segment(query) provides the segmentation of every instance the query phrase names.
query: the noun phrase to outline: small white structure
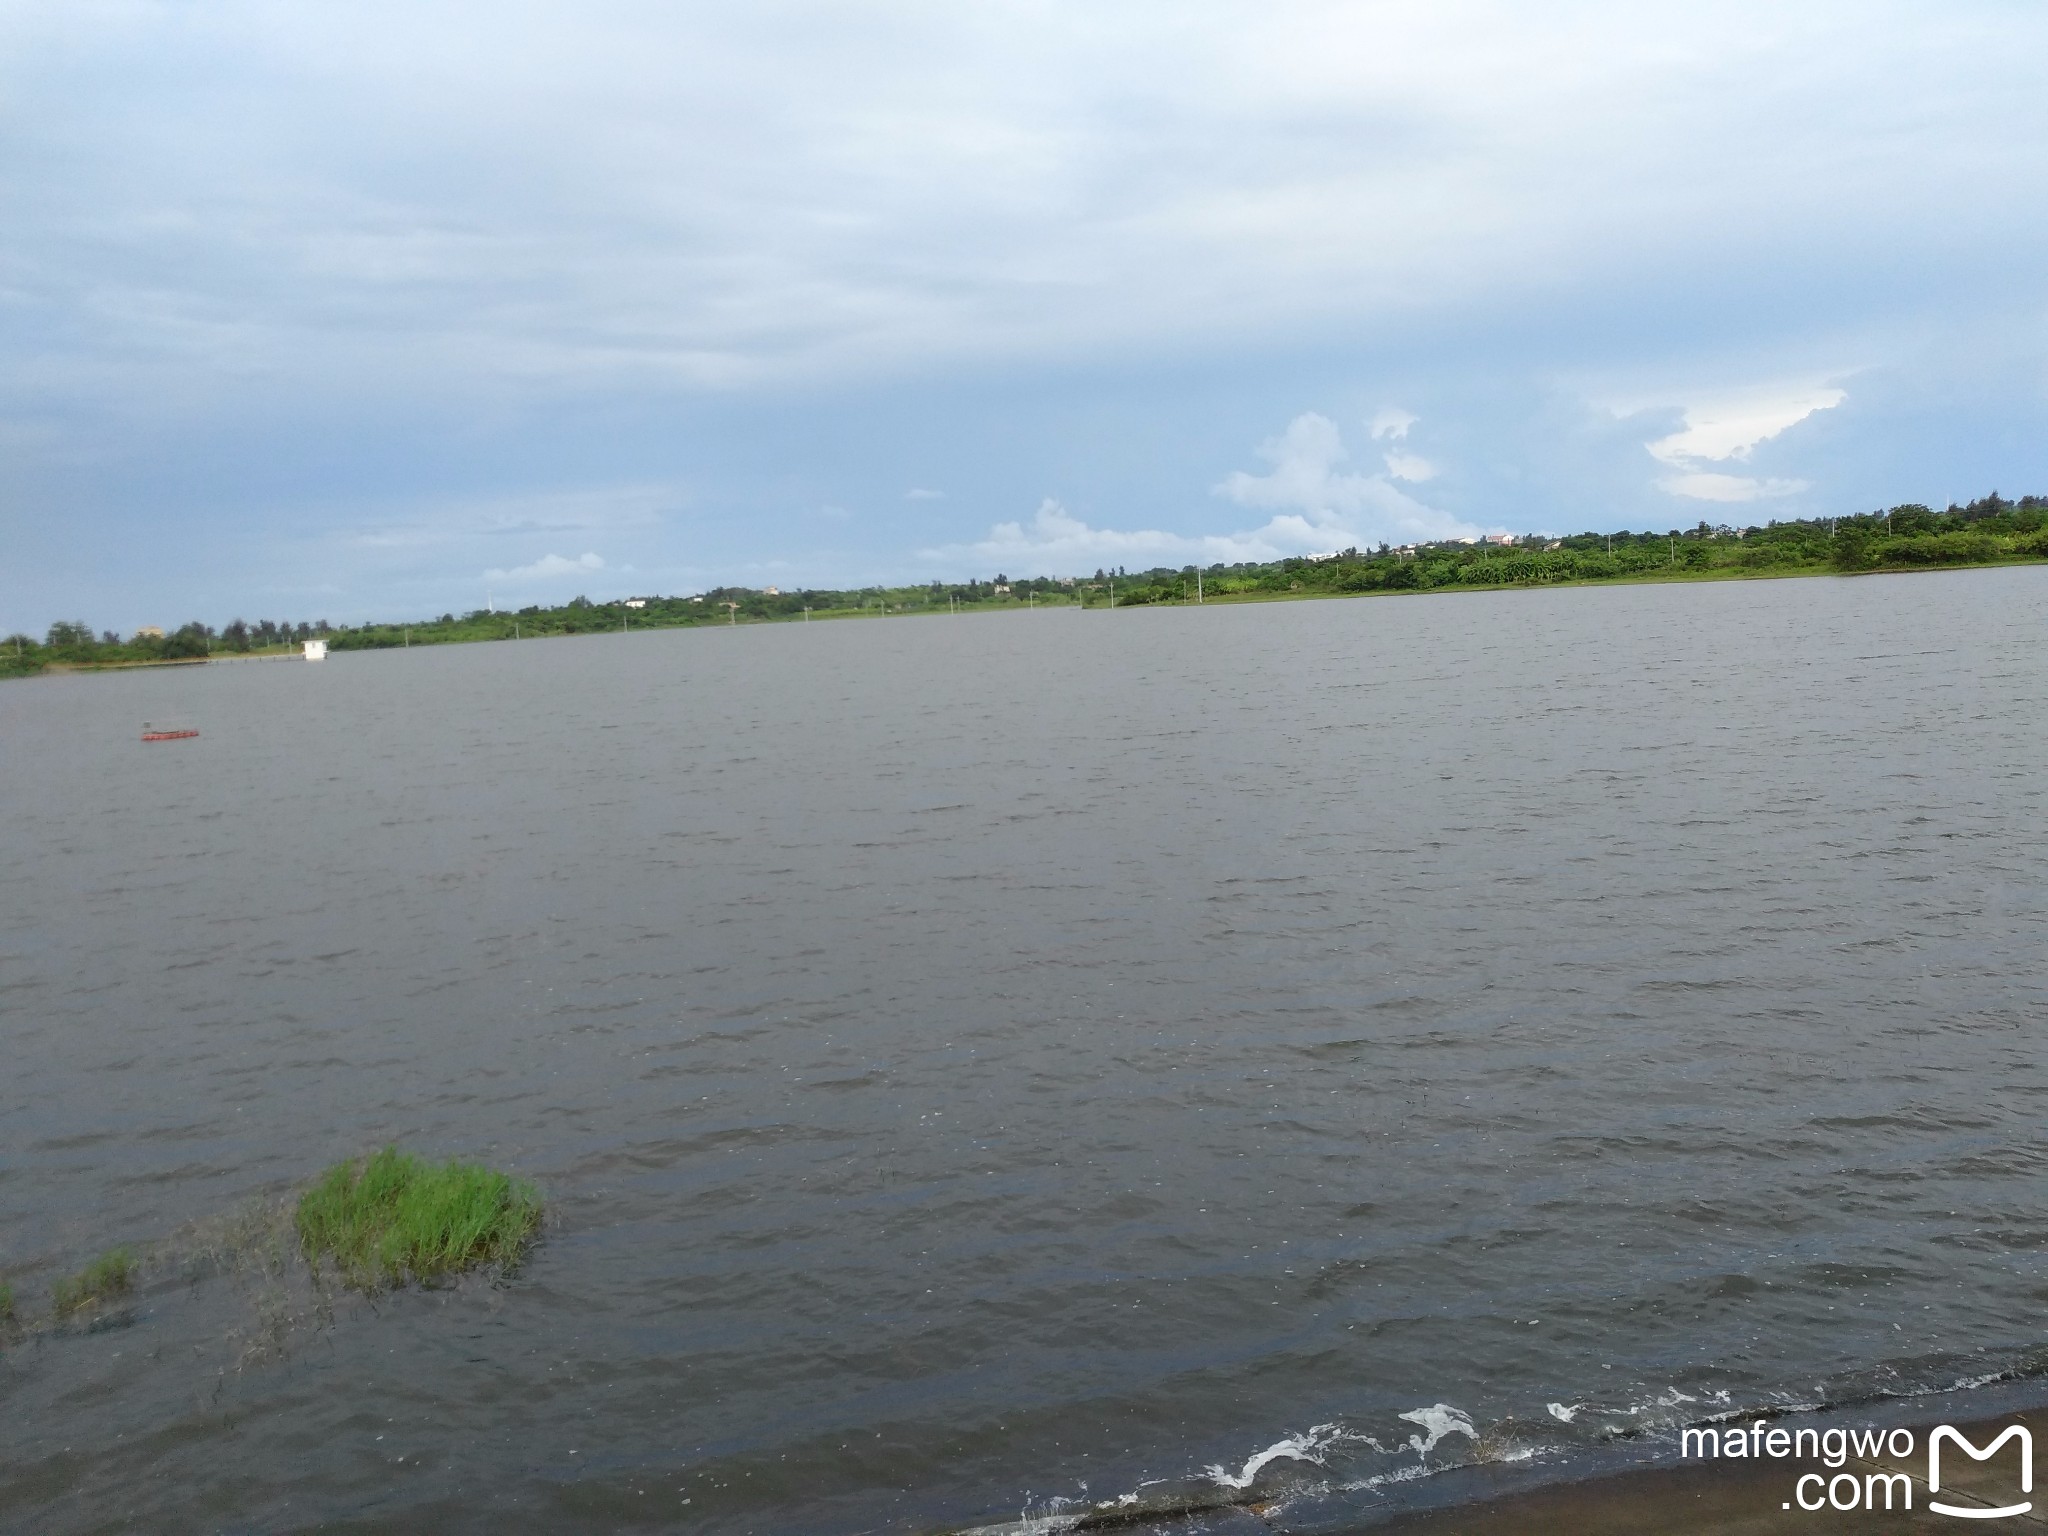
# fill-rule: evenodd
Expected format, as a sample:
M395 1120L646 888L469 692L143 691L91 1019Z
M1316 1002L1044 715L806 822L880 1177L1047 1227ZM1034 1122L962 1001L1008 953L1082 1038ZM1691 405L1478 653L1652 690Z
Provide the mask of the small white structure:
M764 595L772 597L782 595L778 586L769 585L762 589Z
M624 601L623 606L629 609L644 609L646 606L646 599L628 599Z
M327 653L327 642L323 639L310 639L302 642L304 659L311 661L325 660Z

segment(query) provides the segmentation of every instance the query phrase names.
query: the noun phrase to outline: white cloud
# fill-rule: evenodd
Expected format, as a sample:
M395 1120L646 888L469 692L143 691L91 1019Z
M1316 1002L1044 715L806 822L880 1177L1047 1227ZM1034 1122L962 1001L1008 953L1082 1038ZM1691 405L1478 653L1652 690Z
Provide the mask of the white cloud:
M1057 499L1044 498L1031 521L995 523L984 540L920 551L923 559L961 568L996 567L1054 574L1078 573L1097 566L1233 562L1277 558L1279 553L1247 536L1186 536L1161 530L1131 531L1094 527L1069 513Z
M1679 468L1700 461L1747 460L1755 447L1819 411L1833 408L1846 398L1846 391L1832 386L1768 386L1712 396L1684 407L1684 429L1647 445L1648 451L1661 461Z
M1370 436L1376 441L1387 439L1399 440L1405 438L1408 431L1419 419L1415 414L1396 407L1388 407L1376 413L1369 423Z
M1819 411L1832 409L1847 398L1845 390L1826 384L1772 384L1708 395L1684 407L1682 429L1644 445L1651 456L1678 472L1658 480L1659 488L1676 497L1717 502L1744 502L1795 495L1809 488L1810 482L1799 479L1743 476L1705 467L1709 464L1746 463L1755 449Z
M1216 493L1248 507L1292 509L1315 534L1310 542L1317 548L1381 542L1402 542L1476 535L1480 530L1414 499L1382 476L1364 475L1339 468L1349 457L1336 423L1313 411L1296 417L1280 437L1266 441L1257 451L1273 466L1265 476L1235 472L1214 488ZM1424 460L1411 460L1430 475L1436 472ZM1404 434L1414 417L1397 429Z
M1388 472L1394 478L1414 483L1424 482L1434 477L1437 472L1433 464L1419 455L1401 452L1391 452L1382 456Z
M1073 573L1095 566L1204 564L1266 561L1343 547L1473 536L1480 530L1414 499L1382 477L1347 472L1338 467L1349 457L1336 424L1318 413L1304 413L1257 450L1273 467L1263 476L1237 471L1213 488L1215 493L1243 506L1274 512L1262 526L1222 534L1186 535L1158 529L1124 530L1089 525L1051 497L1043 500L1030 522L998 522L981 541L921 551L923 558L962 568L983 567Z
M606 569L606 562L593 551L572 559L550 553L529 564L509 569L494 569L484 572L484 579L491 581L521 582L590 574Z

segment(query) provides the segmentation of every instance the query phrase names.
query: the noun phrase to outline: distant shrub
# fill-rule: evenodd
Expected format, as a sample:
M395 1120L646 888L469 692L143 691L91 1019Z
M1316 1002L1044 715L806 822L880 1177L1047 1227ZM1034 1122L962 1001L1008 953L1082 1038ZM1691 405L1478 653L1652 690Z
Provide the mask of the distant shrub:
M1894 538L1880 541L1871 549L1878 564L1888 566L1923 566L1980 563L1996 560L2005 552L2003 542L1993 535L1975 532L1950 533Z

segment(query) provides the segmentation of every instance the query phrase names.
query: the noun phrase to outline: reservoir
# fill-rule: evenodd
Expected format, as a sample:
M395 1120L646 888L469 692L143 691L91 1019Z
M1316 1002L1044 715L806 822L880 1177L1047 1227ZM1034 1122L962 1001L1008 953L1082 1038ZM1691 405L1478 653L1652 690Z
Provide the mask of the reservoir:
M0 1265L28 1325L0 1342L0 1526L54 1532L233 1530L871 1532L995 1523L1139 1495L1274 1489L1277 1529L1352 1529L1491 1464L1595 1456L1731 1412L1859 1403L2040 1375L2047 1272L2048 570L1957 573L709 628L38 680L0 685ZM287 1195L333 1160L390 1144L504 1166L541 1187L549 1224L517 1274L278 1316L253 1282L193 1258L233 1212ZM155 1254L130 1305L91 1328L42 1327L50 1284L117 1243ZM176 716L200 737L145 749L138 723Z

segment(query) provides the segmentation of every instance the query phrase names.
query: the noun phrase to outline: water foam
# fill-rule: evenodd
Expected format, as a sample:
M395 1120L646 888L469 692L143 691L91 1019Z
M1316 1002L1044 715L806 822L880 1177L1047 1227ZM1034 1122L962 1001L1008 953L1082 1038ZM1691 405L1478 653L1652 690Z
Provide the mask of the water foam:
M1205 1468L1205 1474L1219 1485L1240 1491L1248 1488L1263 1468L1277 1460L1290 1459L1322 1466L1329 1448L1351 1437L1338 1424L1326 1423L1312 1428L1304 1434L1288 1437L1271 1445L1248 1459L1239 1473L1233 1474L1220 1463Z
M1426 1456L1448 1434L1461 1434L1477 1442L1478 1434L1470 1417L1461 1410L1444 1403L1438 1403L1432 1406L1409 1411L1398 1415L1401 1420L1416 1424L1428 1432L1426 1441L1421 1435L1410 1435L1408 1445L1420 1456Z

